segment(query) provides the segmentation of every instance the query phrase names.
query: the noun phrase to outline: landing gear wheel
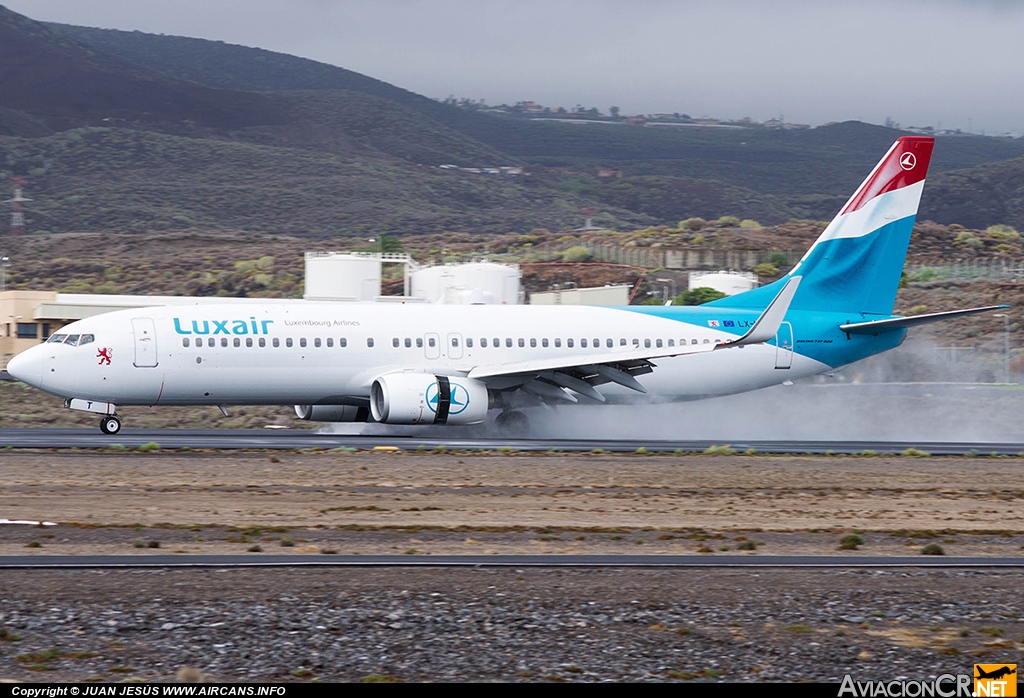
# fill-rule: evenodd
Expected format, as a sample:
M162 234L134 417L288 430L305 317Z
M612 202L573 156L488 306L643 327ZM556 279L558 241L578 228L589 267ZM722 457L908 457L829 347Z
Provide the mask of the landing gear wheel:
M518 437L525 437L529 429L529 421L527 417L524 413L516 411L507 411L498 415L495 422L499 431L503 436Z
M121 429L121 421L119 417L115 415L110 415L102 417L100 424L100 428L103 433L109 435L116 435Z

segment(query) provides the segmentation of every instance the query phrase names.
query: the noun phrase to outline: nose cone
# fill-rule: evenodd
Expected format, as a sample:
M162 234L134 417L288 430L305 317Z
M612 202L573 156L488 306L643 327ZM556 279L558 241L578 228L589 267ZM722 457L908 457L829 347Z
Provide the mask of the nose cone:
M8 362L7 371L14 377L31 386L40 387L42 382L44 363L44 349L41 345L31 348L16 355Z

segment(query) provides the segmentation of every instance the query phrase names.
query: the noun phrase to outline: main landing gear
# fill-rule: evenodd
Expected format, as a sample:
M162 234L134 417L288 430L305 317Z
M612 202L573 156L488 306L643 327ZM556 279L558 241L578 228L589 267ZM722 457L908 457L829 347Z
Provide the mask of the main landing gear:
M102 417L100 423L100 428L103 433L109 435L116 435L121 429L121 419L116 415L107 415Z
M525 437L529 429L529 421L526 415L522 412L512 410L508 411L504 411L497 416L495 423L499 431L503 436L516 437Z

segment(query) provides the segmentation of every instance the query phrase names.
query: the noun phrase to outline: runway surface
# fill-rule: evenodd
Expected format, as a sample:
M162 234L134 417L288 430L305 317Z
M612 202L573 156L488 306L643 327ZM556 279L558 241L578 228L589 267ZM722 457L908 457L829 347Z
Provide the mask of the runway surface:
M344 448L367 449L391 447L407 450L444 448L463 450L496 450L588 452L600 449L615 452L633 452L640 448L653 452L701 452L713 446L726 445L723 441L697 440L630 440L483 438L462 438L455 432L451 436L365 435L328 434L311 431L269 430L222 430L126 429L115 436L104 435L97 429L73 428L26 428L22 429L0 429L0 447L27 448L104 448L116 445L133 449L153 442L165 449L323 449ZM752 450L761 453L859 453L870 450L879 453L898 453L913 448L935 455L1016 455L1024 453L1024 442L955 442L793 440L749 440L727 442L737 452Z
M712 567L859 568L901 567L908 568L1024 568L1024 557L866 556L838 556L668 555L330 555L185 555L162 555L61 556L0 556L0 569L101 568L172 568L287 567L514 567L571 568L708 568Z

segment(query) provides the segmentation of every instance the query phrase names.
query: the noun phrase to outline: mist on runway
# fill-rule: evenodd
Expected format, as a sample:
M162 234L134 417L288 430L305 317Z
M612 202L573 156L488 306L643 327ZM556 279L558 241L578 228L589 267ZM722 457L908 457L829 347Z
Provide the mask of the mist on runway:
M684 403L617 405L600 405L581 397L579 404L529 408L530 438L692 440L713 440L724 444L748 440L888 440L934 442L955 441L1014 441L1022 436L1021 416L1024 412L1024 387L1004 384L1001 357L932 345L924 341L908 342L900 348L841 369L834 374L747 393ZM493 417L486 427L402 427L386 425L329 424L322 430L330 433L397 434L473 437L494 434Z

